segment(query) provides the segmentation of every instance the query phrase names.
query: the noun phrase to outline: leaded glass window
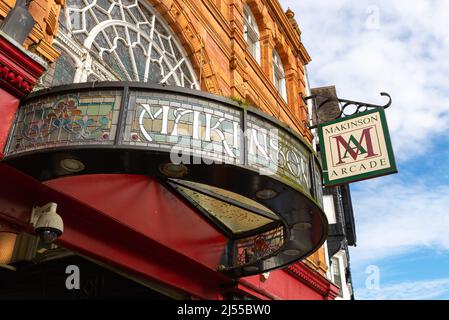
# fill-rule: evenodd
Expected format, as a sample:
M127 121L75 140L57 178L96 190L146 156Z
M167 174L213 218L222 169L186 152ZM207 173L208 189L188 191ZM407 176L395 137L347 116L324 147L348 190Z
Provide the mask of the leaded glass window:
M152 6L144 1L134 0L67 0L66 7L60 19L60 26L57 38L55 42L62 47L63 56L69 52L73 55L78 55L78 66L74 76L73 82L113 80L134 81L168 84L197 89L199 88L193 69L181 45L164 21L155 11Z

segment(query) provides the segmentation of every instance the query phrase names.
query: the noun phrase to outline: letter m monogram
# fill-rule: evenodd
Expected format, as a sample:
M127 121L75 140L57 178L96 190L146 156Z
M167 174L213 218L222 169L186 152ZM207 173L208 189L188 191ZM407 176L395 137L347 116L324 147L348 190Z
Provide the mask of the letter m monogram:
M366 155L365 159L378 155L374 153L371 135L371 128L364 129L358 141L352 134L347 141L341 135L333 138L336 140L338 153L338 161L337 165L345 164L347 162L343 161L350 156L354 161L357 160L360 155Z

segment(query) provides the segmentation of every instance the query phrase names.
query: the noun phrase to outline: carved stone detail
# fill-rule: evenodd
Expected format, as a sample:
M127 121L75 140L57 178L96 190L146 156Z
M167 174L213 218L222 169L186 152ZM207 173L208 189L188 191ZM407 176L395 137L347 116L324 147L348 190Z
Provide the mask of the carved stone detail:
M20 44L16 43L4 34L0 34L0 86L14 96L21 98L27 95L33 88L37 80L42 74L46 68L45 62L39 61L40 59L27 54Z
M317 272L312 270L302 263L298 263L293 265L292 265L285 269L288 272L297 279L311 288L315 290L320 294L325 297L329 300L333 300L337 297L339 293L339 289L333 284L322 276Z

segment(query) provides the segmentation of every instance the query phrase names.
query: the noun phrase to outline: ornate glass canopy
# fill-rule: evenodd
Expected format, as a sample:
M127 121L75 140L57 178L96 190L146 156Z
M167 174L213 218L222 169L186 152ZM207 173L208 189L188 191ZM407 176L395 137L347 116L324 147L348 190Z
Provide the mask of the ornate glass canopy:
M112 173L141 174L158 177L167 190L179 194L229 239L217 269L235 277L251 275L279 268L304 258L321 246L327 234L327 221L322 210L321 169L314 153L301 138L281 124L250 107L243 108L230 100L184 88L133 82L109 82L94 84L89 83L60 87L32 94L22 105L13 127L5 156L5 162L39 180L50 180L67 175Z
M43 79L41 86L50 86L80 82L93 81L118 80L160 83L196 89L199 88L194 72L181 45L164 21L160 19L150 4L136 0L68 0L65 9L61 14L60 21L60 26L55 44L62 54L56 64Z

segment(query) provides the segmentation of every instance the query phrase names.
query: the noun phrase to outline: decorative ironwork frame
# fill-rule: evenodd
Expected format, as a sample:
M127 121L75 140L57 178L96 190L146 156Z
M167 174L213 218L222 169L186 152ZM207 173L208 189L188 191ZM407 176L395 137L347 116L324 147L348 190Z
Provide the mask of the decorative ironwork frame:
M236 240L234 243L234 250L232 251L235 255L232 260L233 262L233 267L249 266L275 254L281 249L286 239L286 234L283 226L279 226L279 227L263 233L253 236Z
M308 100L313 100L313 104L315 111L317 122L308 128L312 129L316 129L319 124L323 123L319 117L319 111L329 103L338 103L340 110L339 114L333 119L325 119L329 121L335 120L340 118L354 115L363 112L370 110L379 108L386 109L390 107L392 103L392 97L387 93L381 91L380 95L389 99L389 101L384 106L362 102L343 99L333 96L323 95L317 94L305 97L302 98L306 104ZM319 104L317 102L317 98L321 98L326 99ZM345 111L350 110L349 113ZM351 111L351 106L353 108Z

